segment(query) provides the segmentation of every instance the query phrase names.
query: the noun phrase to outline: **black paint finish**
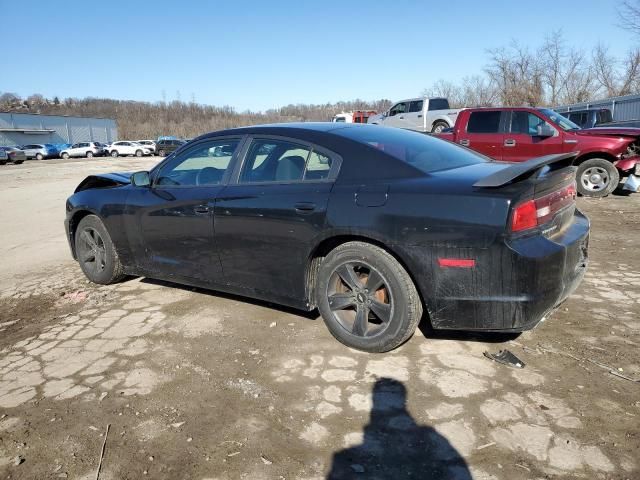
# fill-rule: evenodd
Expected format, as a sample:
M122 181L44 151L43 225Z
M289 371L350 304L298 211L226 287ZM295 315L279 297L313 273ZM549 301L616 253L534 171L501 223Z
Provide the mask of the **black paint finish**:
M387 127L323 123L256 126L210 133L180 148L150 172L152 182L162 166L175 161L191 146L214 139L240 138L240 144L220 185L177 187L156 184L140 188L129 183L130 174L95 175L85 179L67 201L66 230L73 252L73 231L82 217L92 212L104 221L127 273L240 294L308 310L316 306L313 290L315 259L346 240L365 240L385 248L407 269L417 286L434 328L515 331L532 328L577 287L585 271L589 221L576 209L563 213L564 224L551 235L544 233L544 226L517 237L508 233L509 214L515 204L554 189L571 167L543 170L532 160L530 174L524 166L516 181L492 188L478 187L480 180L510 167L509 163L495 162L444 141L407 131L409 141L428 142L446 165L427 171L400 159L398 152L387 151L379 144L357 142L343 129L361 129L368 137L390 131ZM331 174L324 180L243 184L238 181L243 159L253 136L279 138L317 149L332 160ZM474 268L441 268L437 258L476 259ZM447 169L447 159L458 166L457 157L474 155L472 163Z

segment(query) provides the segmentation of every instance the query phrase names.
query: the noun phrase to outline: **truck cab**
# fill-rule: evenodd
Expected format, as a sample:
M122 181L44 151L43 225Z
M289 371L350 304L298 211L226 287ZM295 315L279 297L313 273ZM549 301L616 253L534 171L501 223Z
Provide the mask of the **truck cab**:
M451 109L447 98L428 98L420 97L400 101L395 103L389 110L381 114L370 117L368 123L397 127L427 133L439 133L443 130L452 127L460 110L458 109Z
M521 162L538 156L571 152L579 152L575 162L578 167L577 174L577 187L579 192L586 196L606 196L617 187L622 174L631 173L640 159L640 129L626 128L603 128L583 129L558 113L546 108L511 107L466 109L461 111L452 130L440 133L440 137L472 149L496 160L512 162Z

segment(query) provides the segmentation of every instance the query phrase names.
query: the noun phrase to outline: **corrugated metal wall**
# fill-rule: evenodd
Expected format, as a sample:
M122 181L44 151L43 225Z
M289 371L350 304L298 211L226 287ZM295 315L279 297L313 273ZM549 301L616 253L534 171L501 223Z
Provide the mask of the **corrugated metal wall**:
M0 129L7 128L42 130L53 130L53 132L31 133L0 131L0 145L22 145L32 143L50 143L54 144L67 143L74 143L82 141L95 141L108 143L118 140L116 122L112 119L73 117L15 113L0 113Z
M554 108L557 112L562 113L570 111L589 109L607 108L612 111L613 119L617 121L635 120L640 119L640 94L616 97L600 100L569 105L565 105Z

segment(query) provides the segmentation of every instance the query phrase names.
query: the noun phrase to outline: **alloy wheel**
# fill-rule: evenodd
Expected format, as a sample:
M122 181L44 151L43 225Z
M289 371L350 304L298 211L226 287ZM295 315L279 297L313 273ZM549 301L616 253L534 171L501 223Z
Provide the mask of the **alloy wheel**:
M332 314L340 325L348 332L358 337L372 337L378 335L387 329L393 316L394 305L392 293L387 282L378 270L364 261L344 263L335 269L329 281L327 294L328 302Z
M609 174L605 168L597 166L593 166L584 170L580 179L582 186L589 191L599 191L605 189L610 181Z
M106 265L106 249L104 241L98 231L89 227L85 227L79 235L78 250L77 254L80 262L91 272L98 273L104 270Z

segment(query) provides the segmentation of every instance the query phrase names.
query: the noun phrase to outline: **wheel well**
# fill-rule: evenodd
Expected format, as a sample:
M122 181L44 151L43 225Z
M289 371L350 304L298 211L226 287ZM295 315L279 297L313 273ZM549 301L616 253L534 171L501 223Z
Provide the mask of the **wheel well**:
M584 162L584 161L596 158L600 158L608 160L612 163L616 161L616 159L613 155L603 152L591 152L580 156L574 161L574 165L578 165Z
M306 279L307 297L308 304L312 307L317 307L314 295L318 271L321 264L324 259L332 250L341 245L348 242L357 241L372 244L384 250L395 258L410 276L415 285L426 314L428 309L420 291L419 285L408 267L399 255L382 242L369 237L354 235L339 235L323 240L312 252L307 261Z

